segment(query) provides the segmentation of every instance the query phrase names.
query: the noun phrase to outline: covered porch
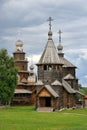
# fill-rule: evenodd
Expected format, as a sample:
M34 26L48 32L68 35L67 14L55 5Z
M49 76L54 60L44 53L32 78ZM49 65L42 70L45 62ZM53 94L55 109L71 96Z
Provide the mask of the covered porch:
M57 108L58 108L58 97L59 97L57 93L50 87L52 86L46 85L40 89L37 94L36 99L36 107L37 111L52 111Z

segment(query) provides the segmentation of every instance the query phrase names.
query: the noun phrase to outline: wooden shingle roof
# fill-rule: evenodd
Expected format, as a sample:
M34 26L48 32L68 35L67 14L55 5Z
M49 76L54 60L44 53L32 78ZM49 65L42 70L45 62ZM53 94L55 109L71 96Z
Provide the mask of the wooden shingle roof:
M14 95L15 94L31 94L32 92L28 90L24 89L15 89Z
M45 87L55 98L58 97L60 96L54 91L50 85L45 85Z
M49 38L47 42L46 46L40 59L38 64L61 64L59 57L57 53L57 52L56 48L52 39L52 33L50 32L49 34L48 32Z
M69 61L65 58L64 57L64 53L62 52L63 48L62 44L60 42L57 49L58 49L58 54L60 61L63 65L63 67L72 67L76 68L76 66L75 66Z
M60 96L54 91L50 85L44 85L42 88L41 87L37 93L38 95L42 90L44 87L52 96L56 98Z
M62 82L63 86L67 92L71 94L76 93L76 92L64 79Z
M64 68L68 67L72 67L76 68L76 66L74 65L69 61L65 58L63 57L59 57L60 60L63 65L63 67L66 67Z

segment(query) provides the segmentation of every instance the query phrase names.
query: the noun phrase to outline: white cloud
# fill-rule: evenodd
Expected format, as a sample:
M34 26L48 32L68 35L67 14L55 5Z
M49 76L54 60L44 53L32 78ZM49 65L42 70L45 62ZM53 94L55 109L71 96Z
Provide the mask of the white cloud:
M65 0L59 0L61 1L55 0L36 0L38 1L32 0L1 0L0 3L0 48L6 48L11 55L15 50L15 43L17 39L21 39L24 43L24 50L26 53L27 58L28 56L33 55L33 62L36 63L38 62L40 54L42 54L42 52L46 44L48 36L47 35L49 27L48 24L47 20L49 16L52 16L54 20L52 23L53 39L56 44L56 47L58 44L58 35L57 33L60 28L63 32L62 37L62 43L64 47L64 51L66 56L69 57L70 61L76 64L79 69L79 75L82 79L81 83L83 83L83 79L86 83L84 76L86 75L87 71L85 68L87 65L87 37L87 1L85 0ZM18 31L21 31L20 36L18 36ZM28 59L31 61L31 58Z
M32 63L37 64L39 62L41 55L41 54L36 55L34 54L27 57L27 58L31 65Z
M87 75L86 75L83 77L87 79Z
M77 56L81 59L87 60L87 48L82 48L84 49L72 49L66 50L66 53L70 55L79 55Z

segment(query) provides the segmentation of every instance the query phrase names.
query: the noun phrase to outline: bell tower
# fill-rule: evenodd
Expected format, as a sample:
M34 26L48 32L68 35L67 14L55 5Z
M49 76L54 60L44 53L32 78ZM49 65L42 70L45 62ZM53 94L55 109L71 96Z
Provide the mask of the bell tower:
M51 21L53 21L53 20L50 16L48 20L49 22L49 27L48 36L48 40L44 50L40 59L37 65L38 67L38 80L40 80L44 83L46 84L50 84L56 80L60 80L58 81L63 82L61 81L62 73L62 64L57 53L57 51L54 43L52 37L52 33L51 29L52 25L51 26Z
M13 54L14 62L15 60L15 65L18 69L18 72L19 82L23 82L26 83L29 75L28 68L28 62L26 58L25 57L25 52L23 50L23 42L21 40L17 40L16 45L16 50Z

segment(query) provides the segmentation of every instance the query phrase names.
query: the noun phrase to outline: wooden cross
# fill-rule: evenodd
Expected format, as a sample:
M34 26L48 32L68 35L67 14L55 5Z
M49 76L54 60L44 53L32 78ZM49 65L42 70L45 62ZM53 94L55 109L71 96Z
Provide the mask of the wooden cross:
M50 16L49 19L46 21L49 21L49 29L51 32L51 28L52 24L51 26L51 21L53 21L53 20Z
M59 43L61 43L61 33L64 33L60 31L62 30L59 30L58 34L59 32Z

